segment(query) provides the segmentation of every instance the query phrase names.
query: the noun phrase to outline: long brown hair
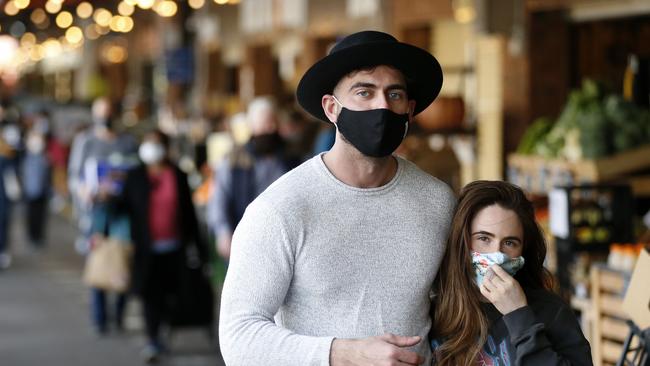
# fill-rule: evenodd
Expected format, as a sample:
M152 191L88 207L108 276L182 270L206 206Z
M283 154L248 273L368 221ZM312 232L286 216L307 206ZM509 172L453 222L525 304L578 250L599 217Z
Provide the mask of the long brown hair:
M471 365L475 363L478 355L487 338L489 324L481 306L481 294L475 282L471 261L471 224L477 213L485 207L495 204L516 213L523 227L523 255L525 264L515 277L523 288L552 288L552 277L549 271L542 266L546 255L546 244L541 231L535 219L533 206L519 187L503 181L475 181L465 186L461 191L449 235L447 249L434 284L434 298L432 306L433 325L431 333L432 339L440 340L441 344L436 350L437 365Z

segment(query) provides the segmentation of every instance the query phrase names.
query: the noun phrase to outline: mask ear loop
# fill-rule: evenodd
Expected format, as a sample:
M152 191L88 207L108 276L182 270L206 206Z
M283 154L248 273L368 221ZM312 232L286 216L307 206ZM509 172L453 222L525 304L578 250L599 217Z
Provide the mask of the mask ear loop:
M339 106L340 107L339 112L339 114L337 116L337 121L333 123L337 129L338 131L338 124L337 126L338 120L338 116L342 111L343 107L344 108L341 102L337 99L335 95L332 94L332 97Z

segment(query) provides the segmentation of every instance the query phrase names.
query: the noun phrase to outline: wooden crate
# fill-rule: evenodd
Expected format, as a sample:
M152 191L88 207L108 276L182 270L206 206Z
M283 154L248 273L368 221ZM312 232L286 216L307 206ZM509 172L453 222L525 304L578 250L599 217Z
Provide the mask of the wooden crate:
M631 173L650 168L650 144L601 159L572 162L558 159L550 160L537 156L514 154L508 156L508 166L507 175L510 182L518 185L530 193L547 194L554 186L562 185L605 182L622 178ZM631 178L635 180L631 182L635 193L645 194L650 192L647 179Z
M622 304L625 287L628 274L610 269L603 265L592 265L590 273L591 303L589 307L591 318L591 333L590 337L593 361L595 366L612 365L616 363L622 352L624 342L629 330L625 322L627 317L623 311Z

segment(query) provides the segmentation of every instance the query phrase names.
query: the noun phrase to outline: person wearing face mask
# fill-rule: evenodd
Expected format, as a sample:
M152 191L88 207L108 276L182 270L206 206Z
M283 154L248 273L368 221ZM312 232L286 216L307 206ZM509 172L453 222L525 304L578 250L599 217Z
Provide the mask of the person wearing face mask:
M533 207L520 188L509 183L500 181L475 181L462 188L449 237L449 243L433 288L435 296L432 309L433 323L431 336L436 365L473 365L477 364L496 365L592 365L590 347L570 306L552 291L552 275L543 265L546 254L546 245L542 233L535 220Z
M117 116L116 110L117 105L106 97L100 97L93 101L91 109L92 122L88 129L76 135L72 143L68 169L68 183L75 207L75 215L78 220L79 235L75 243L75 248L82 254L87 254L92 248L92 238L96 235L104 235L128 242L128 226L123 216L115 212L113 205L108 198L118 193L123 181L123 172L137 162L137 140L130 134L117 131L113 122ZM113 323L116 330L120 331L127 299L125 294L115 294L111 312L107 306L107 292L98 288L91 288L90 304L92 321L97 335L104 336L109 330L109 323Z
M249 141L241 147L236 147L219 165L215 170L214 192L208 204L208 224L217 240L217 253L226 260L229 258L233 231L239 222L248 204L277 179L290 169L290 161L285 157L284 142L278 132L278 124L276 107L273 101L267 97L258 97L249 104L246 115L246 119L251 135Z
M163 321L169 317L171 304L178 289L181 267L185 257L185 248L191 243L196 243L203 262L207 256L205 248L199 244L197 220L186 175L168 159L169 139L163 132L156 130L145 135L137 153L142 163L127 173L122 193L119 197L120 208L128 214L131 225L131 240L134 246L132 281L131 291L140 296L143 304L146 332L148 342L141 354L146 362L156 362L165 348L160 339L160 328Z
M23 184L23 193L26 204L26 212L27 236L31 245L36 249L42 248L44 244L44 232L46 224L48 203L51 191L51 163L46 155L46 136L35 129L31 129L27 136L25 145L26 151L21 161L21 180Z
M442 84L442 72L437 60L427 51L398 41L389 34L375 31L361 31L341 39L328 55L309 68L298 85L297 98L300 105L313 116L336 127L336 139L331 149L308 160L279 179L249 205L233 236L231 256L222 295L219 336L221 349L226 365L376 365L381 364L418 365L430 363L431 349L426 339L431 324L429 292L443 255L455 199L450 187L393 153L407 133L413 116L426 108L437 96Z

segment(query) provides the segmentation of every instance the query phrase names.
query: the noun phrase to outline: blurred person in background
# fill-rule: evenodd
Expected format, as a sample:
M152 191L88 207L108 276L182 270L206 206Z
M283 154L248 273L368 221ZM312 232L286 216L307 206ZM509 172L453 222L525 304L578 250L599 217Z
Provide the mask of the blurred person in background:
M519 187L503 181L474 181L462 189L452 223L448 247L433 287L435 296L432 305L433 325L430 339L437 365L592 365L590 347L570 306L552 291L552 275L543 265L546 255L546 245L542 232L535 220L533 206Z
M139 148L139 157L142 163L127 173L123 191L120 196L120 204L128 213L131 225L131 238L135 248L132 277L132 291L141 297L143 304L147 341L147 346L141 351L145 362L156 362L165 348L160 336L160 325L170 317L171 305L179 288L180 271L185 259L186 247L191 244L196 244L203 263L207 255L199 241L197 220L191 197L187 175L168 159L170 140L162 131L157 130L146 134Z
M235 148L221 163L215 170L216 175L213 195L209 203L208 212L209 225L217 240L217 252L223 259L228 259L230 255L230 249L233 231L241 219L246 208L254 199L272 183L290 169L290 162L286 159L284 142L278 132L278 119L276 107L273 101L267 97L258 97L249 104L246 115L247 122L250 130L250 139L245 145Z
M26 220L25 220L27 236L31 246L35 249L41 249L45 244L45 230L48 212L48 201L50 197L51 189L51 164L46 154L46 136L40 128L32 126L28 132L25 142L25 152L21 160L20 169L24 200L26 204Z
M19 200L21 195L20 186L17 175L17 154L20 148L21 142L21 134L15 118L10 118L12 117L8 110L11 106L5 100L0 107L0 270L6 269L11 265L12 259L9 246L9 237L10 223L13 203Z
M123 182L119 172L124 172L137 161L137 143L134 137L128 134L118 132L115 125L117 121L114 107L108 98L99 98L92 103L92 127L85 133L78 135L73 143L73 153L70 157L70 172L75 175L71 179L71 192L75 195L79 205L79 214L82 219L80 229L83 242L78 248L86 253L91 246L91 238L96 235L106 235L124 241L130 240L130 234L124 217L116 210L108 199L112 195L119 193ZM106 302L106 293L103 289L91 288L91 308L93 324L98 335L104 335L108 330L108 317ZM125 294L116 294L114 311L112 315L112 319L117 330L121 330L126 300Z
M282 118L280 118L279 129L278 131L285 144L285 155L292 168L302 163L313 156L314 146L315 139L321 125L315 121L308 119L300 112L293 109L282 112Z

